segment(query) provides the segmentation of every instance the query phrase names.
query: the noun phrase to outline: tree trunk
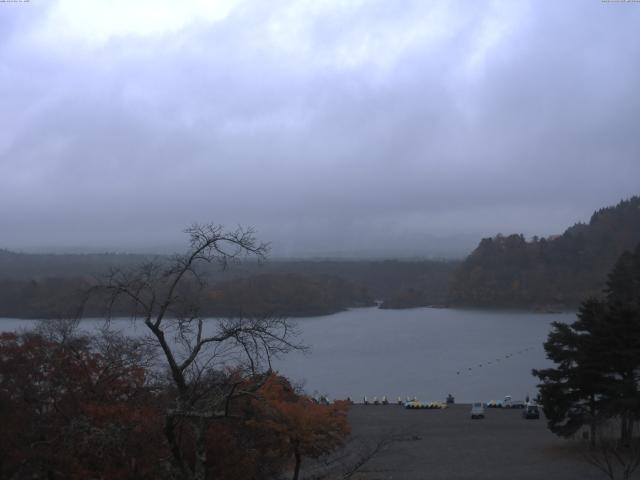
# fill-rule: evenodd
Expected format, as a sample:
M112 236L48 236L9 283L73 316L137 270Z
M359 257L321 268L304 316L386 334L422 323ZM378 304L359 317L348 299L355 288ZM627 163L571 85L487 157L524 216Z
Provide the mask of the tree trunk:
M627 416L625 412L624 412L620 414L620 434L619 441L620 445L624 446L627 442Z
M590 398L590 417L591 415L590 422L590 447L596 447L597 424L597 420L596 415L597 413L595 401L595 396L592 394Z
M172 415L166 413L165 419L164 432L172 457L172 463L178 470L183 477L184 478L188 478L190 474L182 456L175 430L176 426L175 419Z
M295 466L293 480L297 480L299 479L299 475L301 463L301 456L299 451L297 448L294 450L295 462Z
M198 419L192 423L195 435L195 457L194 476L194 480L206 480L206 462L207 458L206 443L206 423L203 419Z

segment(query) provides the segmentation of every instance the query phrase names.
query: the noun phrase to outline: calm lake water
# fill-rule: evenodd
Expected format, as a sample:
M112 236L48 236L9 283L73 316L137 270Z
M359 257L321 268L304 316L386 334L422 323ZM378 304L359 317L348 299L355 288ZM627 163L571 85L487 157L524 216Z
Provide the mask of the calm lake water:
M404 310L382 310L375 308L359 308L332 315L297 320L302 342L311 347L308 354L291 354L275 363L277 370L297 382L302 382L309 393L319 392L333 398L351 398L360 402L365 395L369 398L386 396L392 401L398 397L415 396L424 401L443 400L448 393L453 394L458 402L485 401L502 398L508 394L517 399L535 395L537 381L531 374L531 368L541 368L548 365L542 345L546 338L552 321L571 322L576 318L574 313L548 314L517 312L419 308ZM36 322L11 319L0 319L0 332L32 327ZM145 332L144 326L122 320L113 322L114 326L136 336ZM91 329L103 322L86 319L86 326Z

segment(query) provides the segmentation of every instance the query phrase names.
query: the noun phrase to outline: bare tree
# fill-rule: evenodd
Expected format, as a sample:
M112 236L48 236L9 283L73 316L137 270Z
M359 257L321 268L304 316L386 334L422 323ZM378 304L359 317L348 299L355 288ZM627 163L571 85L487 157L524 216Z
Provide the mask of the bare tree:
M214 319L205 320L200 311L202 297L206 292L206 280L202 268L215 262L223 269L242 257L252 256L263 261L268 251L268 245L256 241L253 230L239 228L234 231L226 231L222 226L196 224L184 231L190 236L190 246L186 254L173 256L167 261L153 261L128 270L112 270L101 288L108 292L110 310L124 301L131 307L132 317L141 319L161 352L162 363L168 368L174 391L174 399L165 416L164 432L170 453L169 468L173 477L197 480L204 480L207 476L207 457L206 432L213 421L230 416L230 403L235 398L253 394L262 385L271 369L271 358L301 346L294 343L296 333L285 319L271 317ZM193 447L192 452L185 452L182 439L187 434ZM230 367L241 370L241 374L230 373Z
M627 442L622 442L616 435L613 423L613 419L608 423L600 428L600 432L595 440L587 446L584 447L583 454L586 461L606 475L609 479L614 480L621 479L626 480L630 478L640 465L640 439L636 438L632 438Z

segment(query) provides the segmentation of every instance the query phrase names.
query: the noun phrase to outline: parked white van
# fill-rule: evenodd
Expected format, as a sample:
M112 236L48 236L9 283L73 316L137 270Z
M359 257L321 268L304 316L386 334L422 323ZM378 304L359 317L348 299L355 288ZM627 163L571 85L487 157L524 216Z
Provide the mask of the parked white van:
M484 406L481 402L477 402L472 404L471 415L471 419L483 419L485 416L485 411Z

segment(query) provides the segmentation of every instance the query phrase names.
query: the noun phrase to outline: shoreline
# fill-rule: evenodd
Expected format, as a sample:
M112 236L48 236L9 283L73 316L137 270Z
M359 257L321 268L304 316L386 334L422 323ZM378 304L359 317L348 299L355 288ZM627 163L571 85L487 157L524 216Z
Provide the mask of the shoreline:
M431 305L404 307L383 308L379 305L370 305L368 306L357 306L349 307L323 312L315 312L306 314L286 315L271 315L280 318L287 318L292 320L334 316L340 313L356 310L370 309L388 311L401 311L425 309L462 311L493 312L521 314L536 314L545 315L568 314L577 314L578 308L552 309L542 309L534 307L530 308L487 306L482 307L449 305ZM0 316L0 320L20 320L31 321L69 319L59 316ZM208 315L201 317L205 320L207 319L224 318L241 318L239 314L233 315ZM85 315L81 319L92 320L104 318L104 316L96 315ZM113 319L131 319L131 317L123 316L118 316ZM245 318L255 317L261 315L245 315Z

